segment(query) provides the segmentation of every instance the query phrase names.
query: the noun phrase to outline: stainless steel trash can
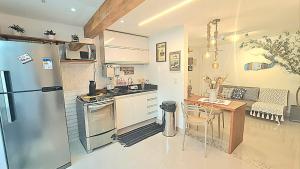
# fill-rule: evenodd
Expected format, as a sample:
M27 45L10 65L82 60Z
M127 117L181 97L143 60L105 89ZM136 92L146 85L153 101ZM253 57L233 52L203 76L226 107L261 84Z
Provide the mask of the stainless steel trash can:
M172 101L164 101L160 107L163 111L163 130L162 132L164 136L171 137L175 136L176 134L175 116L176 106L176 102Z

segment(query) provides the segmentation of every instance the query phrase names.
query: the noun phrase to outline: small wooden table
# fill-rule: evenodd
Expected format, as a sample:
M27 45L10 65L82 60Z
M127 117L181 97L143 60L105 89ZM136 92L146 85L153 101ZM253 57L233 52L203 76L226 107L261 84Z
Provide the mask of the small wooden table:
M233 101L228 105L217 104L197 101L202 97L200 96L194 95L190 97L186 99L185 98L185 103L190 104L218 109L224 110L230 112L231 114L230 119L230 133L229 140L228 153L231 154L235 149L243 140L244 125L245 119L245 115L246 103L238 101Z

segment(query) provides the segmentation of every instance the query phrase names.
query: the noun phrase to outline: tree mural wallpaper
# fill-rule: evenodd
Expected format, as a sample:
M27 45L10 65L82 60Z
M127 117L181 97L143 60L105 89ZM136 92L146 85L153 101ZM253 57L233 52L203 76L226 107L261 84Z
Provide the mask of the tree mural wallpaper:
M294 33L284 32L274 38L274 37L265 36L261 39L255 40L250 39L241 43L240 48L245 48L252 49L259 48L265 50L263 54L264 57L272 63L262 63L254 62L246 64L245 67L246 70L258 70L270 68L277 64L281 66L286 69L290 73L300 75L300 30Z

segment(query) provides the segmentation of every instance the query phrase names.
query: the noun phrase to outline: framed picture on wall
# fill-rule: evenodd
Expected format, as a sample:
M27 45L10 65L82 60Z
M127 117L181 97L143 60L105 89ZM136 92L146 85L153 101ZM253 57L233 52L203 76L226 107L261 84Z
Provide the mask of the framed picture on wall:
M160 42L162 43L157 43L156 46L156 62L166 62L166 53L167 43L165 42Z
M181 61L181 51L177 51L173 52L170 52L169 55L169 65L170 71L180 71L181 64L180 59Z

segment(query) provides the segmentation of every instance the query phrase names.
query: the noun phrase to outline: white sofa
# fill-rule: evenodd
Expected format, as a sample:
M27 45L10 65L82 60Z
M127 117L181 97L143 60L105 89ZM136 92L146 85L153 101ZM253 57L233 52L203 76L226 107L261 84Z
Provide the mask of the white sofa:
M250 115L257 117L264 118L270 120L275 120L280 125L280 121L284 121L284 112L286 112L285 108L286 109L288 105L288 100L289 92L288 90L276 89L261 88L260 90L259 97L258 101L253 104L251 108Z

